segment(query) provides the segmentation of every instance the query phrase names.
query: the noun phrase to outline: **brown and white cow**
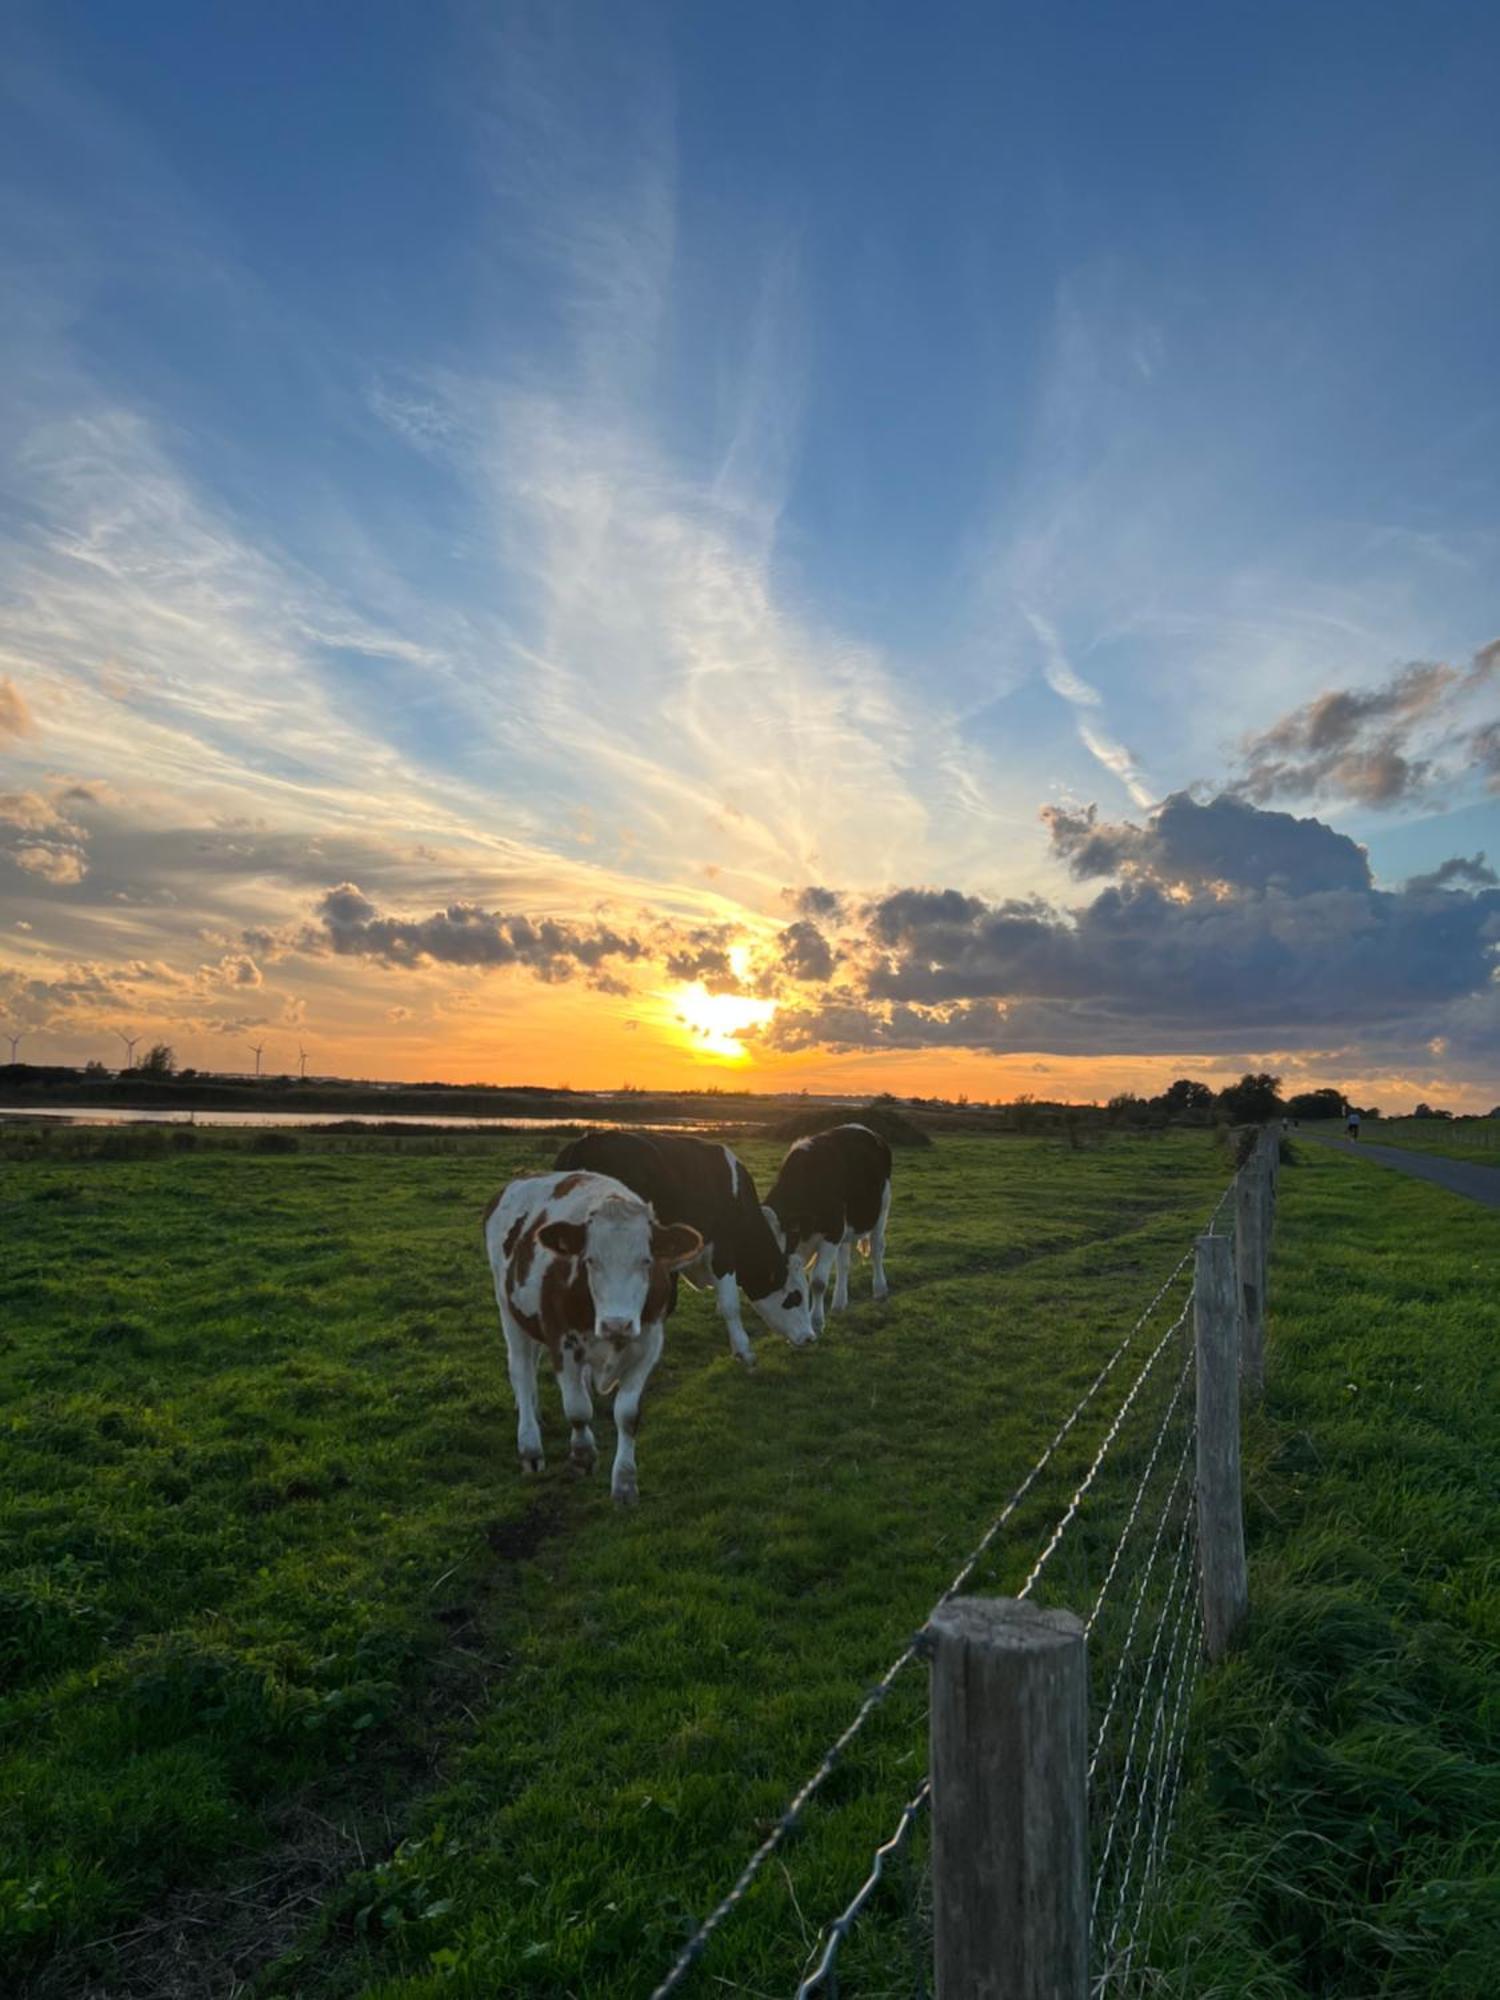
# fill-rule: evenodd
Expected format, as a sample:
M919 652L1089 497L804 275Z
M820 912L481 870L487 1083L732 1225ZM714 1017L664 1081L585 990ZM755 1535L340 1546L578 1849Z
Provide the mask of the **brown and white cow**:
M875 1300L888 1296L884 1254L892 1185L892 1154L887 1141L864 1125L847 1123L796 1141L788 1151L766 1201L766 1215L800 1266L811 1264L811 1315L814 1329L823 1330L829 1274L837 1266L832 1310L847 1308L851 1255L856 1242L869 1250Z
M559 1170L582 1168L612 1176L649 1202L659 1219L689 1224L704 1238L703 1258L683 1275L689 1284L712 1283L733 1351L747 1367L755 1367L755 1357L740 1314L739 1291L743 1287L763 1322L798 1347L815 1338L809 1312L805 1277L771 1227L748 1169L729 1147L687 1135L640 1131L606 1130L586 1134L566 1144L554 1163Z
M610 1488L617 1504L632 1505L637 1499L635 1443L642 1392L662 1350L672 1294L671 1273L700 1256L703 1242L696 1229L658 1224L649 1205L612 1178L587 1172L546 1173L513 1181L495 1198L485 1216L485 1235L518 1412L518 1451L525 1470L541 1471L544 1461L538 1406L538 1363L545 1350L561 1386L564 1408L572 1426L571 1460L577 1470L591 1472L596 1462L591 1389L615 1394L616 1451Z

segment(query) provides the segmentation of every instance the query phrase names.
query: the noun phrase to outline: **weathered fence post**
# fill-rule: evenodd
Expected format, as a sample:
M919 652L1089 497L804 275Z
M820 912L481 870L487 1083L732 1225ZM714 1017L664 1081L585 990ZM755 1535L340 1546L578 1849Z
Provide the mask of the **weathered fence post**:
M1073 1614L1012 1599L957 1598L940 1607L931 1620L930 1766L932 1798L936 2000L1087 2000L1089 1941L1087 1801L1087 1653L1084 1626Z
M1239 1418L1240 1405L1234 1259L1228 1238L1209 1235L1197 1239L1194 1301L1195 1315L1197 1445L1196 1496L1205 1639L1211 1661L1224 1657L1248 1610L1248 1585L1243 1526Z
M1239 1355L1246 1381L1252 1392L1259 1395L1264 1385L1264 1311L1266 1268L1266 1242L1269 1224L1270 1194L1266 1168L1268 1142L1263 1132L1255 1140L1255 1148L1238 1173L1235 1192L1235 1263L1238 1281Z

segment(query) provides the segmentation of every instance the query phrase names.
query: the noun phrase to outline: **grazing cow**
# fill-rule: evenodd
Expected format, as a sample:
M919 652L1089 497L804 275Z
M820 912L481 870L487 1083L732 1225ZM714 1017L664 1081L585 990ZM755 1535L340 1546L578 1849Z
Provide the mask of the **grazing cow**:
M832 1309L847 1307L851 1252L858 1240L871 1258L874 1299L888 1296L884 1251L892 1188L892 1154L887 1142L867 1127L851 1122L796 1141L787 1153L767 1200L767 1213L775 1219L780 1239L795 1251L794 1263L805 1269L811 1260L812 1322L817 1330L823 1329L829 1271L838 1265Z
M537 1366L544 1348L560 1381L564 1407L572 1426L571 1461L578 1471L589 1472L596 1462L590 1389L615 1393L616 1452L610 1486L616 1503L629 1506L637 1499L635 1444L642 1391L661 1353L672 1294L672 1273L701 1254L703 1240L693 1228L658 1224L645 1202L614 1180L594 1173L576 1172L515 1179L493 1200L485 1215L485 1235L518 1410L518 1448L524 1469L540 1472L544 1463L537 1394Z
M703 1237L704 1251L695 1268L683 1272L688 1281L713 1285L718 1310L726 1325L732 1350L750 1368L756 1363L740 1314L739 1290L742 1286L764 1323L799 1347L815 1338L802 1266L792 1266L785 1245L778 1240L759 1202L750 1172L729 1148L682 1135L613 1130L590 1133L565 1145L555 1161L559 1169L584 1169L613 1176L649 1203L662 1222L687 1223Z

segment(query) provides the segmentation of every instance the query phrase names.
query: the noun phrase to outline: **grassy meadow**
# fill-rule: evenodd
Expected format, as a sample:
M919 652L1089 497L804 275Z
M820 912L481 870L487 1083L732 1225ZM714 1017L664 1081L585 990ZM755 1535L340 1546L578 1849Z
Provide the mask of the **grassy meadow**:
M854 1307L810 1353L764 1344L755 1376L734 1365L706 1297L689 1295L645 1404L639 1512L617 1516L603 1480L571 1482L554 1385L544 1382L554 1465L524 1480L478 1216L507 1173L546 1162L556 1142L540 1138L365 1142L275 1155L247 1137L178 1152L170 1135L59 1133L4 1169L5 1678L1 1934L10 1983L61 1995L94 1976L112 1993L206 1992L208 1959L288 1993L642 1993L900 1645L1109 1347L1200 1225L1227 1170L1206 1133L1072 1150L1055 1142L958 1140L898 1157L889 1305L875 1308L857 1269ZM801 1838L709 1962L753 1991L784 1988L922 1770L922 1685L912 1673ZM1014 1585L1095 1438L1085 1435L983 1578ZM779 1149L750 1146L751 1166L767 1175Z
M888 1304L876 1308L857 1264L853 1308L806 1354L762 1341L755 1375L733 1363L707 1297L687 1295L644 1407L640 1509L618 1515L603 1479L571 1481L556 1387L543 1376L549 1471L524 1480L478 1215L504 1177L548 1162L546 1138L315 1139L281 1152L248 1133L184 1147L174 1134L56 1132L0 1162L0 1386L7 1464L0 1522L0 1985L28 1996L478 1996L642 1997L908 1635L1104 1357L1204 1222L1229 1169L1210 1133L1123 1138L1080 1149L1045 1139L954 1139L898 1156ZM1203 1693L1179 1873L1152 1951L1163 1991L1352 1994L1478 1991L1432 1969L1494 1917L1495 1635L1494 1218L1434 1191L1320 1152L1284 1172L1270 1400L1249 1441L1256 1617L1249 1649ZM693 1992L785 1995L926 1766L921 1670L907 1675L696 1973ZM996 1544L974 1587L1015 1588L1103 1429L1106 1396ZM909 1910L898 1896L872 1910L843 1956L844 1993L910 1993ZM1118 1500L1106 1501L1048 1572L1048 1601L1082 1605L1098 1581ZM743 1145L764 1185L780 1148Z
M1242 1652L1206 1681L1193 1720L1192 1776L1174 1846L1179 1864L1152 1943L1152 1964L1170 1968L1150 1990L1202 2000L1278 2000L1291 1995L1428 1996L1467 2000L1492 1992L1500 1957L1500 1224L1493 1212L1416 1180L1308 1144L1284 1170L1273 1275L1267 1400L1248 1423L1245 1474L1253 1615Z
M1374 1121L1366 1124L1362 1136L1364 1141L1395 1146L1500 1167L1500 1119L1477 1119L1458 1121L1407 1118ZM1329 1131L1338 1129L1330 1124Z

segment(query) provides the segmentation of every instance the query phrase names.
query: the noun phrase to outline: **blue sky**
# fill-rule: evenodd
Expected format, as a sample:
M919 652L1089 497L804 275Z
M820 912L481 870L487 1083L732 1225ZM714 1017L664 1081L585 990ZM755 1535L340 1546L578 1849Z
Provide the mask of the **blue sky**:
M14 12L5 39L0 255L13 308L0 335L0 663L11 860L0 860L8 1012L65 1054L127 1015L228 1066L216 1038L315 1035L333 1062L544 1075L559 1035L654 1073L714 1051L693 1013L744 1011L766 1070L958 1073L1013 1087L1027 1062L1104 1084L1173 1060L1272 1060L1494 1100L1493 886L1477 874L1434 887L1438 933L1464 933L1446 985L1318 1028L1224 1005L1172 1025L1106 967L1045 993L993 967L981 1017L939 997L894 1015L879 900L911 888L956 889L991 913L1035 897L1075 943L1096 896L1251 897L1258 950L1275 954L1303 885L1143 876L1138 843L1123 876L1081 875L1043 807L1136 826L1181 791L1326 822L1368 850L1371 897L1500 843L1490 745L1500 546L1499 22L1485 7L1055 7L122 7L57 4ZM419 925L448 907L571 926L567 948L474 961ZM841 894L827 981L783 977L796 892L816 883ZM1330 759L1306 719L1295 756L1262 741L1323 696L1407 688L1349 719ZM319 900L346 882L400 932L332 926ZM665 966L718 950L685 1000ZM1451 667L1436 683L1400 681L1414 661Z

